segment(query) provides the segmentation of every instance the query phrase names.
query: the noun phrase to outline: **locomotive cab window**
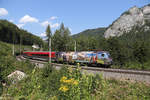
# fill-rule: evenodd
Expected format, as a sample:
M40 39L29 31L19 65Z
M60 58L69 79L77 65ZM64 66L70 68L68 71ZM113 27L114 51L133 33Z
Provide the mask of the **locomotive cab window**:
M99 60L100 59L108 58L108 55L105 53L99 53L98 56Z
M104 55L106 54L101 54L102 57L106 56Z

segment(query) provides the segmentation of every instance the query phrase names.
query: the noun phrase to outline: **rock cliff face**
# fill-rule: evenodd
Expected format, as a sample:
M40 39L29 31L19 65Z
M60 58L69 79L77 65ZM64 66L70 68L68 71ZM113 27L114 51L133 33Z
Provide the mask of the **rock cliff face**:
M139 8L135 6L131 8L127 11L122 14L117 20L112 23L112 25L110 25L106 31L105 30L104 37L107 38L117 36L121 36L122 34L127 33L131 31L133 27L137 26L139 27L143 27L144 25L145 30L150 29L150 26L147 26L146 24L148 20L149 22L150 18L150 5L146 5L148 6L144 6L143 8Z

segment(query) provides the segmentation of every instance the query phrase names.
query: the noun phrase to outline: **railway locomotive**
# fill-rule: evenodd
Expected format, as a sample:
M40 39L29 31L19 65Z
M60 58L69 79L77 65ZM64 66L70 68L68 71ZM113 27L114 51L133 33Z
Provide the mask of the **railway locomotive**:
M101 66L110 67L110 66L112 63L112 58L110 56L109 52L105 51L83 51L79 52L51 52L51 60L54 62L59 63L63 63L76 64L78 63L86 65L92 65ZM44 51L46 52L42 51L41 53L41 51L37 52L33 51L35 52L32 51L32 52L27 51L29 52L23 52L23 56L30 59L42 60L43 61L48 61L48 60L50 56L50 52L46 51L48 52Z

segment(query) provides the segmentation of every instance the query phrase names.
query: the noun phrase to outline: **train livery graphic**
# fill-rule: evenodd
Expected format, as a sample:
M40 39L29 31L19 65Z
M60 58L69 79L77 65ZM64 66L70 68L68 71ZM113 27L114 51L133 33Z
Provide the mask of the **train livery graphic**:
M50 53L48 52L40 51L42 52L38 51L26 51L28 52L23 52L23 56L27 58L39 60L48 60L50 56ZM51 57L52 61L55 61L56 56L55 53L56 52L51 52Z
M105 51L83 51L79 52L51 52L51 58L53 62L62 63L76 64L78 63L82 64L91 65L93 64L99 66L99 65L110 66L112 63L112 58L110 56L109 52ZM31 51L33 52L23 52L23 56L27 58L35 59L40 60L48 60L50 56L50 52L43 52L45 51L39 52L35 52Z

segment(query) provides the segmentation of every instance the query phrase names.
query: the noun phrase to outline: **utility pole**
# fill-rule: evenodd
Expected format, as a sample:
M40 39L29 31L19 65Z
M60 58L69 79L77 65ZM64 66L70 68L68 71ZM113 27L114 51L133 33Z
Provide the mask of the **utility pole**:
M20 33L20 56L21 54L21 43L22 39L21 41L22 38Z
M12 53L14 57L14 42L13 44L13 52Z
M49 43L49 63L51 66L51 38L50 36Z
M75 39L75 43L74 50L76 54L76 41Z
M46 35L48 39L48 43L49 51L49 61L48 61L51 66L51 40L52 34L50 29L50 25L48 25L46 31Z
M14 46L15 38L15 34L13 32L13 46L12 50L13 48L12 53L14 57L15 52L14 48L15 50Z

